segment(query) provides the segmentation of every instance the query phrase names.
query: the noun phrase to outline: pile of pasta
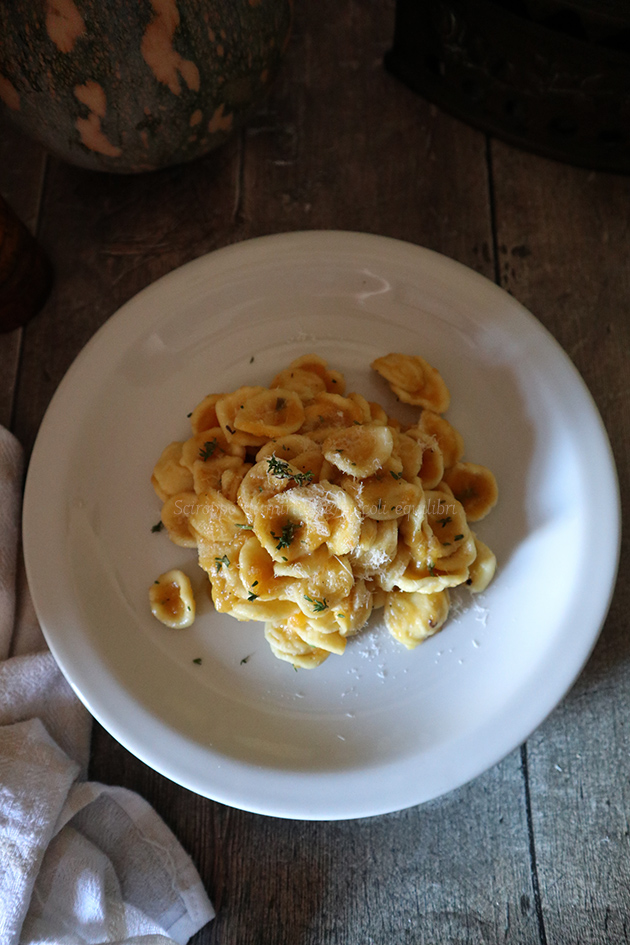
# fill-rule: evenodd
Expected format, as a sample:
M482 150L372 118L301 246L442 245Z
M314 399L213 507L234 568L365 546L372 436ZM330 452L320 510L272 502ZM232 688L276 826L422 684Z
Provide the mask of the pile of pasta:
M485 589L495 573L496 558L470 527L492 509L498 498L497 482L489 469L463 460L463 437L442 415L449 407L450 394L439 372L419 356L391 353L371 363L401 402L419 407L416 422L406 426L357 392L345 393L345 378L314 353L297 358L266 387L246 385L231 393L207 395L190 415L191 438L168 445L154 468L151 482L162 503L161 520L174 544L197 549L199 565L207 573L214 608L241 621L262 621L272 653L297 667L314 668L332 654L343 654L348 638L362 631L375 608L384 608L384 621L390 633L410 650L442 628L449 613L449 589L466 584L475 593ZM150 590L152 612L170 627L188 627L195 618L195 603L190 581L180 570L162 574Z

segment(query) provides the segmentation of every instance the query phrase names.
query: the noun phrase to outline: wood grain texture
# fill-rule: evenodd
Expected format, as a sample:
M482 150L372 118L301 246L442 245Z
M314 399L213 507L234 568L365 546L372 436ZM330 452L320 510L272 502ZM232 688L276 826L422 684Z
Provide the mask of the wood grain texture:
M266 105L246 129L241 207L244 237L272 231L323 228L373 232L421 244L457 259L491 277L493 269L484 136L438 111L416 96L384 70L382 61L393 36L394 4L351 1L341 4L328 1L297 6L294 34L285 67Z
M588 666L562 704L528 742L528 763L536 857L547 940L562 945L628 942L630 905L627 878L630 873L629 779L630 768L630 701L628 682L630 583L628 579L628 537L623 542L619 578L608 619ZM502 284L533 311L564 347L589 387L608 430L618 470L625 519L627 515L630 478L629 376L630 330L627 301L630 296L630 234L627 214L618 212L630 200L630 179L576 169L522 153L497 143L493 147L493 174Z
M229 241L234 227L239 141L235 138L224 149L196 163L140 176L114 176L73 168L51 158L42 208L41 240L48 248L56 273L55 286L45 310L25 328L23 358L15 422L15 431L29 450L49 400L72 361L103 322L137 292L171 270L208 251Z

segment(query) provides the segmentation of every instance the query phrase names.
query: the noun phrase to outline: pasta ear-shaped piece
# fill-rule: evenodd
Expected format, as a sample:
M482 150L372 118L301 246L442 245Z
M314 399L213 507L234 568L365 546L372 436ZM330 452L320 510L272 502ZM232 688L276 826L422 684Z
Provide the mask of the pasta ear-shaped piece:
M444 590L432 594L395 592L388 594L385 609L385 622L389 632L410 650L440 630L448 617L449 607L448 592Z
M387 598L387 592L382 589L375 581L366 581L366 586L372 597L372 609L375 610L383 608L385 606Z
M452 490L455 497L463 506L468 520L472 522L478 521L485 517L495 505L498 499L498 488L496 480L492 472L487 468L477 464L459 462L445 472L444 479Z
M245 475L251 467L251 464L241 463L239 467L226 469L221 475L219 490L230 502L237 505L237 498L240 487Z
M217 542L198 536L198 562L201 568L206 571L210 579L225 569L230 569L231 576L238 572L238 558L242 545L251 532L244 530L240 530L234 542Z
M260 542L276 562L293 561L316 550L330 535L325 498L322 485L317 485L291 488L278 495L264 506L259 507L253 518L254 531Z
M274 561L255 536L248 532L251 536L244 542L238 557L238 572L244 590L249 597L263 601L273 600L283 596L288 588L293 582L293 578L277 576L274 570Z
M268 470L272 479L285 480L292 485L319 480L324 458L319 445L307 437L298 434L294 434L289 436L271 440L258 451L256 458L258 462L266 461Z
M450 468L460 461L464 453L464 441L460 433L443 417L431 410L424 409L415 428L436 440L443 457L444 468Z
M282 437L295 432L302 426L304 419L304 408L298 395L293 391L282 388L271 390L264 390L250 396L236 413L234 424L236 430L262 437Z
M245 514L239 506L230 501L217 490L211 489L195 497L195 501L191 513L188 517L189 526L197 533L207 540L216 542L227 543L234 542L241 529L251 529Z
M230 559L230 565L225 565L225 558L219 568L219 561L215 559L215 567L210 569L207 573L211 584L211 596L215 609L219 612L233 613L238 601L245 601L248 596L243 588L238 569L238 552L235 552ZM246 616L240 615L237 619L257 619L253 616Z
M494 554L487 545L474 535L474 539L477 553L474 561L469 568L469 577L467 581L470 590L474 593L479 593L484 591L493 579L496 569L496 558Z
M242 481L237 494L237 503L244 511L250 520L275 496L288 488L293 482L288 478L281 479L271 474L267 458L257 463L247 472Z
M323 455L317 444L313 444L313 449L299 454L291 460L291 465L300 473L311 481L315 482L323 479L321 472L325 460Z
M415 561L410 559L403 573L393 581L393 587L405 592L434 593L446 588L462 585L467 579L469 574L468 568L464 566L452 571L438 570L438 566L429 561L425 563Z
M266 442L267 437L259 436L237 429L235 421L238 414L242 411L247 400L254 395L265 391L268 389L260 386L243 386L232 393L223 395L216 403L215 408L219 422L228 443L246 447L261 446Z
M396 554L391 562L384 567L374 576L373 580L383 591L390 592L399 586L399 582L406 569L413 563L411 553L409 549L403 541L399 541L398 544Z
M305 628L298 631L300 638L313 647L324 649L331 653L338 655L342 655L346 647L346 638L341 635L338 630L330 632L322 631L317 625L315 621L307 621Z
M425 489L434 489L442 480L444 472L444 460L439 446L435 437L421 431L415 426L406 431L405 436L414 439L418 444L422 452L421 464L418 475Z
M301 356L290 362L289 369L291 370L300 369L312 372L319 376L320 378L325 379L328 373L328 363L320 356L313 353L309 353Z
M393 449L394 455L400 459L402 467L403 477L409 481L413 481L416 477L420 476L423 464L423 458L426 451L426 445L414 438L398 431L393 431Z
M410 483L402 478L402 472L397 473L392 469L384 468L374 475L362 480L355 480L345 477L342 481L343 488L353 497L362 514L378 521L391 520L411 514L415 508L422 505L424 498L422 487L419 483Z
M316 395L327 390L326 384L323 378L314 372L300 368L287 368L276 375L270 384L270 388L284 388L295 392L303 403L308 403L313 400Z
M372 419L370 403L360 394L356 392L347 393L347 398L357 404L357 405L361 410L364 423L370 423Z
M370 579L389 566L396 556L398 545L398 521L377 521L366 517L362 523L360 537L350 555L354 572L358 579Z
M308 354L298 358L291 362L290 367L292 369L299 368L313 372L322 378L328 392L343 395L345 390L345 380L343 376L340 372L329 369L326 361L317 355L312 354Z
M193 479L191 471L183 467L180 462L184 443L175 441L169 444L163 451L153 470L151 482L158 497L164 502L171 496L177 493L191 491L193 487Z
M194 531L190 525L190 518L198 502L198 498L195 492L185 492L169 497L162 507L161 519L167 530L169 539L175 544L181 547L196 547L197 539Z
M355 425L330 433L322 444L323 454L328 461L347 474L362 479L371 476L384 466L391 456L393 445L392 433L389 427L381 425L369 425Z
M242 459L237 456L225 455L219 453L216 459L212 459L205 461L200 458L194 461L192 465L192 471L194 490L197 494L205 492L209 489L220 489L222 476L228 470L234 471L244 469L245 471L249 468L248 464L244 464Z
M281 577L289 577L293 579L285 591L287 597L293 601L307 617L312 618L332 612L332 608L350 594L354 583L354 576L349 560L346 556L332 555L323 546L311 553L293 562L277 562L274 567L275 574Z
M173 629L181 629L189 627L194 621L196 612L196 604L190 580L186 574L178 569L173 569L163 574L154 582L149 591L150 604L153 615L164 624Z
M357 579L354 584L349 594L334 610L335 618L339 626L339 633L346 637L354 635L362 629L370 618L373 608L374 596L362 579Z
M469 537L470 533L464 508L454 497L436 490L425 491L426 505L426 522L429 528L425 533L428 539L427 546L427 554L436 561L440 560L453 554L463 539Z
M190 416L190 422L193 435L209 429L220 426L216 411L216 403L224 395L220 394L210 394L205 397L195 408Z
M282 460L291 461L296 457L306 452L316 451L321 452L320 446L313 440L306 436L301 434L294 433L286 436L272 438L260 448L256 455L256 463L275 455Z
M377 359L372 363L371 367L387 381L392 391L401 401L433 410L438 414L447 411L450 401L450 394L439 372L420 356L393 353Z
M339 486L329 483L321 482L320 486L325 492L326 517L329 529L329 537L325 540L330 553L334 555L345 555L352 551L359 539L361 524L361 515L352 497Z
M267 622L265 626L265 637L272 651L277 658L287 661L300 668L311 669L321 664L329 655L329 651L314 647L304 641L295 629L291 629L288 621L284 623ZM304 626L306 626L306 618L304 618Z
M322 442L333 430L362 423L363 413L361 406L354 401L334 393L323 393L316 396L312 402L305 406L304 411L305 416L301 432L309 436L318 442Z
M180 464L194 473L194 467L197 462L213 462L225 456L235 456L242 460L245 458L245 447L228 441L223 432L221 427L214 427L196 434L183 444Z
M477 550L473 534L468 527L464 535L455 536L452 553L446 556L433 559L429 557L428 561L436 574L442 577L446 575L459 577L457 583L462 583L469 578L469 569L477 557Z

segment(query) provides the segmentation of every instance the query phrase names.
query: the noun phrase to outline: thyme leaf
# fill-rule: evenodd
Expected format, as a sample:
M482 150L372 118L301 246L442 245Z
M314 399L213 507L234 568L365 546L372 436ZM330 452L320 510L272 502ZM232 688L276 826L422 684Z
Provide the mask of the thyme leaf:
M307 595L304 595L305 599L309 602L313 604L313 609L315 613L323 612L324 610L328 608L328 604L326 598L320 599L313 599Z
M202 460L206 461L213 455L218 444L217 438L215 436L212 440L205 442L203 447L199 451L199 455Z
M271 534L273 538L277 540L276 550L280 550L283 548L288 548L291 544L295 536L295 533L300 526L299 524L288 520L283 526L281 535L278 535L272 531Z
M277 457L274 452L267 460L269 473L281 479L292 479L299 485L303 485L310 482L314 476L310 470L304 473L295 471L291 468L288 462Z

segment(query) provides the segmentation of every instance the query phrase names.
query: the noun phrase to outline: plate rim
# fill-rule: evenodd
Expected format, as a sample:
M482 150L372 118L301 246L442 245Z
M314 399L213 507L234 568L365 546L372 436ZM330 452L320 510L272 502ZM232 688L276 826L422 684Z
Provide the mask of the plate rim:
M426 801L430 798L392 806L385 801L380 807L372 803L365 810L356 802L353 810L346 808L328 811L326 815L306 809L270 809L268 803L258 804L246 796L234 800L233 792L223 793L213 785L211 791L190 783L184 783L168 769L158 766L140 751L137 743L95 707L95 701L76 680L76 674L68 664L63 648L46 620L46 604L38 596L36 574L37 566L33 546L33 516L37 513L34 494L37 465L48 430L55 421L55 415L78 371L102 345L134 316L134 310L160 291L166 282L185 280L186 276L222 265L222 261L239 260L243 253L272 252L274 247L299 243L319 249L351 243L371 250L381 247L394 251L404 248L404 252L431 260L443 271L449 271L471 279L504 303L509 300L510 310L526 320L562 360L585 397L603 449L597 453L609 477L610 516L613 520L616 534L607 562L606 595L601 595L595 627L589 637L589 644L582 649L579 664L575 662L559 687L562 691L546 701L518 731L518 740L497 754L489 764L485 760L450 785L446 790L452 790L472 780L501 760L535 731L567 694L584 668L598 640L612 601L618 572L621 542L621 522L619 482L610 441L602 418L587 385L563 348L547 328L525 307L490 279L465 265L434 250L391 237L340 230L301 230L256 237L230 244L195 258L149 284L120 306L95 333L77 355L55 391L39 428L26 475L23 516L24 553L27 573L36 613L47 643L67 680L97 721L131 752L164 776L201 795L244 810L291 819L314 820L352 819L392 812Z

